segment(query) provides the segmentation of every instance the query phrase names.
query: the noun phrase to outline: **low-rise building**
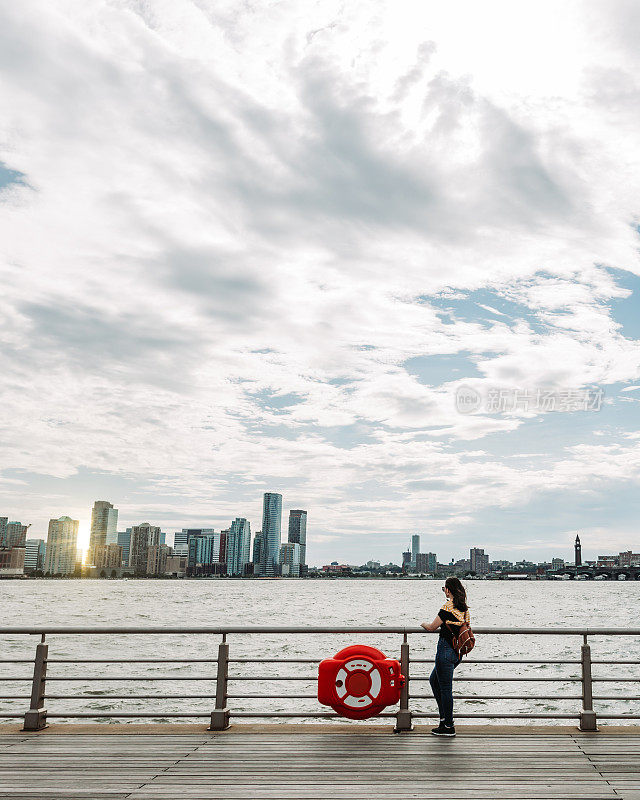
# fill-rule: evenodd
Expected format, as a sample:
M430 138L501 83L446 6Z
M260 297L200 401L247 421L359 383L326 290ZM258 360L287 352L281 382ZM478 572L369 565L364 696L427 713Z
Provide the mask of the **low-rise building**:
M187 571L188 559L187 555L175 555L168 555L166 559L164 575L166 576L179 577L184 577Z
M9 548L0 548L0 576L9 577L19 576L24 574L24 569L25 547L13 547Z

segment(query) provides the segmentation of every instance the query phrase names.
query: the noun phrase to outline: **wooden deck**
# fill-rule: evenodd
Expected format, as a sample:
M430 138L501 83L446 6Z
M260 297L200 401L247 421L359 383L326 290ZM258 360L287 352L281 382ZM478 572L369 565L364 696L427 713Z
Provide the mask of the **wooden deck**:
M362 800L441 800L503 798L510 800L537 800L541 798L593 800L607 799L640 800L640 729L586 734L570 729L509 732L504 729L462 729L455 740L441 740L429 735L427 726L402 736L383 731L308 730L308 726L247 726L222 733L186 732L185 726L165 726L161 734L155 725L136 733L121 732L129 726L107 726L110 734L95 732L98 727L60 726L35 734L20 733L13 725L0 734L0 798L78 798L150 800L192 800L199 798L303 800L337 799Z

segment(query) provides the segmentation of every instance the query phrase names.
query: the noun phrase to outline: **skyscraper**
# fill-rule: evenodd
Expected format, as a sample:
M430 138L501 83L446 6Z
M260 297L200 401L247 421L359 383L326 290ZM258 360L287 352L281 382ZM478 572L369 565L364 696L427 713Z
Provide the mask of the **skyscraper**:
M52 575L68 575L74 572L78 553L77 548L77 540L79 521L63 515L58 519L53 519L49 521L45 560L45 573Z
M273 577L279 575L279 562L281 539L281 526L282 494L266 492L263 498L262 537L261 572L262 577Z
M417 556L420 551L420 536L416 534L412 535L411 548L411 566L415 569L417 565Z
M46 547L44 539L27 539L25 545L25 554L24 569L25 573L44 572L44 564Z
M174 542L173 546L174 554L180 556L188 555L188 537L189 529L183 529L179 531L174 532Z
M579 535L576 535L575 543L574 547L575 557L575 566L577 567L582 565L581 550L581 544L580 540Z
M257 576L261 574L262 554L262 541L263 543L262 531L257 531L254 537L253 544L252 560L254 568L254 575Z
M124 531L119 531L117 534L117 544L122 547L122 566L129 566L130 558L131 526Z
M94 548L98 546L102 546L118 543L118 535L117 528L118 510L110 503L106 501L95 501L92 509L88 561L93 564L94 562Z
M306 538L307 516L307 511L303 510L290 510L288 528L288 543L296 543L300 545L300 571L302 575L306 572Z
M216 532L212 529L189 529L187 575L206 575L221 574L221 557L225 554L221 552L226 548L222 532Z
M145 522L131 528L131 533L129 565L137 575L146 575L148 556L148 548L159 544L160 532L160 528Z
M6 541L5 547L25 547L27 530L29 526L23 524L19 521L8 521L6 525L5 541Z
M250 552L251 540L250 523L244 518L236 518L232 523L228 533L227 546L227 574L235 576L244 574L246 564L250 562Z
M6 532L8 521L8 517L0 517L0 547L7 547L6 540Z
M470 570L478 575L488 574L489 569L489 555L484 553L484 549L478 548L470 548Z
M183 529L179 531L174 532L174 540L173 549L174 555L188 557L189 547L189 538L205 532L213 533L215 529Z

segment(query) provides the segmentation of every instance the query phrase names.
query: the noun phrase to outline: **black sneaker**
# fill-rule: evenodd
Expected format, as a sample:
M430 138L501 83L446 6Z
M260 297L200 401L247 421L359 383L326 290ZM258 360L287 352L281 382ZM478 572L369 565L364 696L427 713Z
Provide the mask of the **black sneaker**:
M441 724L436 728L432 729L431 733L436 736L453 737L456 735L455 728L454 726L447 726L443 723L439 723Z

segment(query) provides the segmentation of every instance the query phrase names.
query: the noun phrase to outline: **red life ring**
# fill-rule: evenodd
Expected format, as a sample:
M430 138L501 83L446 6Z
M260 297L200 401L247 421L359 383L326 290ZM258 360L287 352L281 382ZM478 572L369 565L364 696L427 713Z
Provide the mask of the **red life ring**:
M331 659L325 659L319 664L318 685L318 699L320 703L330 706L340 715L352 719L366 719L377 715L387 706L399 702L401 690L406 681L400 670L400 664L397 660L387 658L380 650L364 645L354 645L341 650Z

